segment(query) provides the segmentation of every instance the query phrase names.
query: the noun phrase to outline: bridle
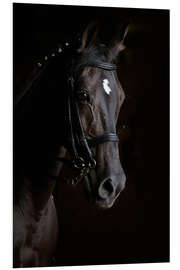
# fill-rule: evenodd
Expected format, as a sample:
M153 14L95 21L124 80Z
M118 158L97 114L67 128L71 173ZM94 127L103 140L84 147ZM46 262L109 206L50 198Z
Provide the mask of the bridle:
M91 138L92 139L87 139L84 132L81 119L79 113L78 104L75 97L75 79L72 73L68 80L68 90L67 113L67 123L69 130L69 134L68 139L64 140L64 145L68 150L72 156L71 167L79 171L79 177L75 177L73 184L76 184L79 180L88 175L89 175L90 171L96 167L96 161L90 148L108 142L118 142L119 140L117 134L113 133L105 133L99 136ZM116 70L118 68L114 64L106 62L101 62L95 61L97 62L89 63L85 66L90 66L110 71ZM66 159L57 157L55 162L66 162Z
M72 184L76 184L80 179L90 177L90 171L96 167L96 161L91 150L91 148L103 143L110 142L118 142L119 140L117 134L113 133L105 133L99 136L88 139L85 136L80 116L77 102L75 98L75 82L74 75L72 72L67 79L68 85L67 111L66 116L66 122L68 126L69 133L66 139L62 142L61 142L71 155L71 160L57 156L55 159L55 164L62 163L66 163L72 168L78 171L78 176L73 180ZM15 102L15 110L27 94L30 92L32 85L35 85L39 80L43 73L44 69L48 66L48 62L43 67L41 63L37 63L40 69L35 75L23 92ZM89 66L109 71L117 70L117 66L115 64L103 61L94 60L93 62L89 62L84 66ZM58 176L54 176L48 173L48 177L52 178L57 179ZM50 56L54 58L55 54L54 53ZM62 52L61 47L58 53Z

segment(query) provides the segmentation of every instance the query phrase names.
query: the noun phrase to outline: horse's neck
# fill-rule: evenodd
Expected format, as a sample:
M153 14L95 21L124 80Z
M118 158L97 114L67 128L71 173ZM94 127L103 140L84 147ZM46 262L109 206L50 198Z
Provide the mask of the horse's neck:
M19 206L20 211L26 213L33 213L38 215L45 209L48 202L52 197L52 195L54 188L56 184L56 180L55 180L50 177L51 175L55 177L57 177L59 174L63 165L62 163L57 163L59 164L54 163L54 164L47 174L47 175L42 172L42 175L38 173L36 177L36 175L34 175L30 177L21 175L22 176L16 176L14 180L14 195L15 205ZM60 157L64 157L66 153L66 149L62 146L59 150L59 155Z
M56 182L55 180L45 179L36 179L24 178L22 184L21 188L21 192L18 199L15 204L19 209L24 216L30 216L38 220L43 214L46 210L48 206L48 202L52 199L52 193L55 186Z
M59 149L62 140L64 128L64 99L58 99L58 102L53 96L53 99L48 99L48 95L52 95L52 91L45 90L43 94L36 97L36 91L33 93L35 96L32 95L28 103L23 107L24 111L20 111L16 118L16 131L15 142L17 170L20 177L16 177L15 182L15 193L21 206L23 204L22 210L26 207L32 209L35 211L42 211L51 197L55 185L55 181L48 178L49 169L52 170L52 175L57 176L60 170L61 164L56 169L56 165L50 168L57 154L63 157L64 153ZM53 102L56 102L54 106L57 110L53 109ZM31 174L31 178L27 176ZM56 106L59 101L59 106ZM18 118L19 115L23 117ZM61 126L63 127L61 131Z

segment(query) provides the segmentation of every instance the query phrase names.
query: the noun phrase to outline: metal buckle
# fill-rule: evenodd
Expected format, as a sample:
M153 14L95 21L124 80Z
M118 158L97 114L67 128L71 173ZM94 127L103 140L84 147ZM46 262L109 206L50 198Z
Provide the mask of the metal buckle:
M94 158L89 162L88 166L91 170L92 169L96 167L96 160Z
M77 159L73 160L73 167L77 169L82 169L86 167L84 166L86 166L83 158L79 157Z

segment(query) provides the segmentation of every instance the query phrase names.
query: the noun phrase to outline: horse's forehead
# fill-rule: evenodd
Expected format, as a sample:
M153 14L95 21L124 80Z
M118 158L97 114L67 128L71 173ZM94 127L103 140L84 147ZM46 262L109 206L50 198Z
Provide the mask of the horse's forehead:
M112 88L117 86L117 83L115 78L112 72L97 68L96 69L91 67L86 67L83 71L79 79L80 79L79 82L83 85L87 85L88 89L89 87L91 92L91 86L93 88L92 90L100 87L103 91L104 93L109 94L112 90Z
M100 94L104 96L108 101L113 101L117 96L119 91L118 86L118 82L116 80L114 75L112 71L107 71L103 73L102 73L99 79L99 82L98 82L100 90Z
M86 67L81 74L79 78L79 81L78 88L85 89L92 95L92 98L94 95L94 104L104 103L104 106L106 103L106 106L111 107L112 104L115 110L115 104L117 104L116 99L118 99L120 94L120 91L117 76L115 76L114 71L107 71L102 69L90 67Z

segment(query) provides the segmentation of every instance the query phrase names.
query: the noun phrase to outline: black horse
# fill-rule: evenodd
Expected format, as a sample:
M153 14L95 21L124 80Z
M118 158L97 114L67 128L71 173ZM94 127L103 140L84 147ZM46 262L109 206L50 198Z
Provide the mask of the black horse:
M120 39L105 45L98 41L98 31L91 32L96 29L96 24L92 23L83 32L80 45L67 43L56 50L49 56L45 57L43 62L39 62L33 78L15 102L14 125L14 267L47 266L51 264L51 260L56 248L58 236L58 223L56 211L52 195L58 178L67 167L71 174L71 182L76 183L82 180L86 185L91 201L101 208L110 208L119 194L125 188L125 176L119 159L118 140L116 133L116 124L121 106L125 96L117 76L115 61L120 52L125 48L123 43L127 32L127 27L123 27ZM65 179L69 181L67 174Z

